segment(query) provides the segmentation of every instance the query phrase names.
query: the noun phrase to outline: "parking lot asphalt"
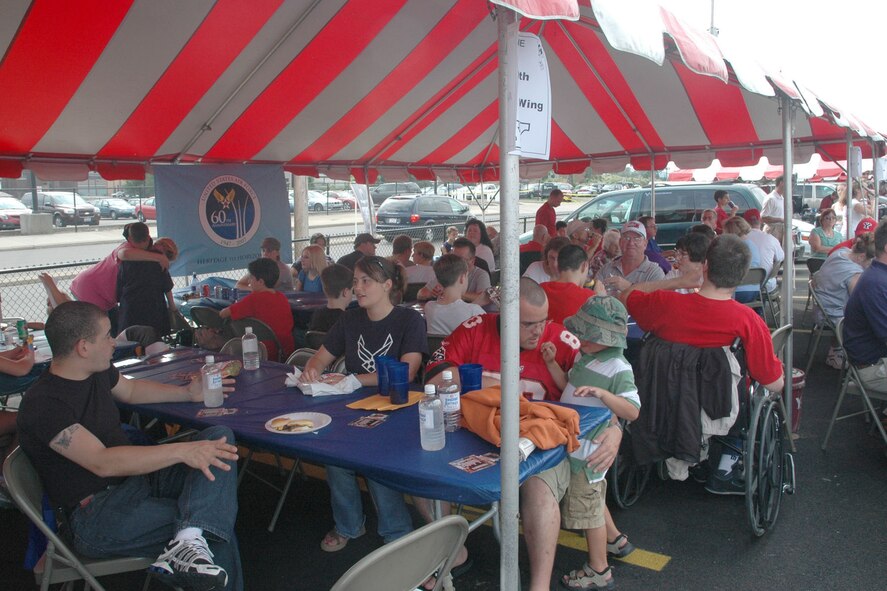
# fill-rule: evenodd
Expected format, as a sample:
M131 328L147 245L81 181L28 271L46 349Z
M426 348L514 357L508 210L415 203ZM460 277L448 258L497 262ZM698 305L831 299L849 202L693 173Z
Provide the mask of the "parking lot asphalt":
M647 494L628 510L613 509L614 519L639 550L625 561L613 561L618 590L753 590L781 588L795 590L884 590L884 549L887 545L885 526L887 495L887 462L883 444L860 416L837 424L827 453L819 450L838 391L838 371L824 365L824 344L806 380L796 457L797 493L784 498L776 527L759 539L750 534L743 497L710 495L698 483L653 480ZM302 591L326 590L355 562L382 543L375 533L375 519L368 496L363 500L369 516L367 534L333 555L320 550L319 541L332 524L328 490L315 469L291 491L274 534L266 531L277 495L254 478L246 478L241 489L237 530L241 545L247 589ZM32 576L21 568L27 527L24 517L14 509L0 512L0 580L4 589L35 590ZM466 544L474 561L473 569L455 581L457 590L498 591L499 550L490 528L485 526L472 533ZM585 548L577 533L564 531L558 548L551 589L556 589L558 575L583 565ZM806 297L806 269L798 270L795 302L795 366L805 367L810 314L802 326L802 313ZM109 590L139 588L144 580L139 574L105 578ZM520 558L521 580L528 580L526 552L522 545ZM861 408L859 398L846 401L844 411ZM277 479L274 469L265 468L265 475Z

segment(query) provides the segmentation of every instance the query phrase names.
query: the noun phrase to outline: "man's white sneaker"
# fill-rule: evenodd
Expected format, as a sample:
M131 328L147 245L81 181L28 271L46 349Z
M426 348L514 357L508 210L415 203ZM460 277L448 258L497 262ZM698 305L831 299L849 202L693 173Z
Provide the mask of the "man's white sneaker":
M227 583L227 574L224 569L214 564L212 559L213 555L209 549L206 540L198 535L196 538L187 540L172 540L168 543L163 552L151 566L149 570L163 578L169 579L173 584L200 591L209 591L223 588Z

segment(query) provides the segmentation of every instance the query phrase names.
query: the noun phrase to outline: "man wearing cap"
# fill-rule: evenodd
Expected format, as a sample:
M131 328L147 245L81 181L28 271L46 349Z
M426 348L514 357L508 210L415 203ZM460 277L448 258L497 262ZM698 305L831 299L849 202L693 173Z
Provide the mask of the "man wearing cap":
M775 237L782 244L785 230L784 195L784 177L780 176L775 180L775 188L765 199L761 212L761 221L766 224L765 231Z
M620 244L622 255L614 260L604 265L595 279L601 280L611 294L626 289L630 284L662 280L665 274L657 264L649 260L644 253L647 246L647 236L646 229L643 224L637 221L629 221L624 224L621 231Z
M887 220L882 220L874 232L875 250L875 257L869 268L862 273L851 293L845 309L843 330L844 338L844 346L849 362L855 365L860 378L866 387L878 392L887 392L887 363L885 359L887 355Z
M538 208L535 217L535 225L544 225L548 230L549 236L555 236L557 233L557 216L554 208L558 207L563 201L563 192L557 188L551 191L547 201Z
M544 290L533 279L521 278L520 283L520 320L519 329L521 390L534 399L559 400L561 389L554 378L542 350L560 370L562 376L572 368L579 348L578 339L561 325L548 320L549 302ZM560 527L560 510L558 504L565 494L570 478L570 463L565 459L561 464L531 477L521 485L520 510L530 561L530 591L548 591ZM439 384L444 370L466 363L481 363L484 368L483 386L498 385L501 363L500 318L498 314L486 314L468 319L442 342L441 348L433 354L426 371L426 384ZM617 428L608 429L599 437L600 446L586 461L602 470L609 469L621 443L621 431ZM458 380L458 372L454 372L454 379Z
M354 251L338 259L337 263L347 267L353 271L355 263L364 256L374 256L376 252L376 245L382 240L373 237L370 233L359 233L354 240Z
M828 256L830 256L839 250L846 248L852 248L856 238L868 232L874 232L878 225L877 221L870 217L864 218L858 223L854 233L854 238L849 239L838 244L829 251Z
M750 209L743 213L743 218L749 223L751 229L747 237L749 241L757 246L760 256L760 260L761 266L769 277L774 265L784 261L785 255L782 245L775 237L761 230L761 217L760 212L756 209ZM776 287L776 278L774 277L767 282L766 287L768 291L773 291Z
M262 241L261 248L261 256L272 260L277 264L279 271L279 276L274 288L278 291L290 291L294 290L292 271L290 266L280 260L281 241L273 237L267 237ZM250 290L250 274L248 273L239 279L235 286L237 289L246 290Z

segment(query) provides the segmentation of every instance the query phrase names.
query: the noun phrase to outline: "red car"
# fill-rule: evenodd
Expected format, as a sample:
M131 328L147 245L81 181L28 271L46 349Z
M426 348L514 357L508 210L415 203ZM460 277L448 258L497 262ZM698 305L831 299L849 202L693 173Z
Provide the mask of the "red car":
M22 204L22 202L7 194L4 193L0 195L0 229L16 229L20 228L20 215L26 213L30 213L31 210Z
M337 198L342 201L344 210L355 210L358 206L357 202L353 194L349 191L344 191L340 192L329 192L330 196L333 196Z
M156 220L156 216L155 197L150 197L135 206L135 213L139 221L144 222L147 220Z

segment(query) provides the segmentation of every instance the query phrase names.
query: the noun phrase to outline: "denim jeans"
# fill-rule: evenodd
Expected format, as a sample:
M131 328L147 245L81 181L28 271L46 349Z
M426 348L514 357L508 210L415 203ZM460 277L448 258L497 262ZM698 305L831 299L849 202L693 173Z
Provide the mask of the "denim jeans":
M75 549L85 555L95 557L160 554L177 532L187 527L201 528L213 554L215 563L225 569L228 575L228 589L239 590L243 588L241 563L234 528L237 512L237 465L232 463L230 471L211 469L216 480L211 482L200 471L183 464L177 464L149 474L128 477L122 482L96 494L89 504L71 512L69 520ZM216 426L207 429L195 436L195 440L226 438L228 443L234 444L234 434L226 427Z
M330 488L332 508L336 532L347 538L354 538L358 536L365 521L360 490L354 471L334 466L326 466L327 481ZM386 544L411 532L413 528L412 520L403 498L403 494L386 487L366 477L367 485L378 515L378 532Z

